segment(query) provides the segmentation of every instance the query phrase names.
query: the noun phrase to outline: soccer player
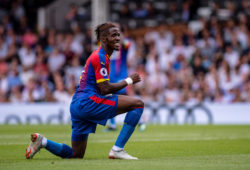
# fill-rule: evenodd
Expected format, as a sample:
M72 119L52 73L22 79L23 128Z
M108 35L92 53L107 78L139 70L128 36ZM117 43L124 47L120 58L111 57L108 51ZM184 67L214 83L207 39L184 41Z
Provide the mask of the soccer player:
M85 68L80 79L80 83L74 94L70 107L72 126L71 147L65 144L58 143L50 140L38 133L31 134L31 141L26 150L26 158L31 159L41 148L45 148L52 153L63 158L83 158L86 148L89 133L95 133L97 124L105 125L108 119L115 117L117 115L128 112L125 118L124 124L116 141L109 153L109 159L139 159L130 155L124 151L124 147L132 134L143 112L144 104L140 99L124 95L107 95L112 94L124 88L129 85L137 83L141 81L139 74L135 73L122 81L117 83L109 83L109 58L114 50L119 50L120 46L120 30L114 23L105 23L98 26L96 30L97 39L101 41L101 46L91 54L86 63Z

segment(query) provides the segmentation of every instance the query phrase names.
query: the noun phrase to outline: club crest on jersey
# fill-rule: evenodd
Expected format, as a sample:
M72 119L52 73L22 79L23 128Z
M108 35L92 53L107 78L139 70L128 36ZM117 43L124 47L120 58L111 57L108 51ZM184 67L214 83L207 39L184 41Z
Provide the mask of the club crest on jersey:
M105 68L101 68L100 70L100 74L103 76L107 76L107 69Z

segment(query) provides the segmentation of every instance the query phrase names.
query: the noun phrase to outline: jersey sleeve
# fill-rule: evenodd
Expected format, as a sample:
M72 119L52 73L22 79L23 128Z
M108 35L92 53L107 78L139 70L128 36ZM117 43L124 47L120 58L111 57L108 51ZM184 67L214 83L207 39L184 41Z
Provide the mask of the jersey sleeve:
M96 81L96 83L100 83L108 80L109 82L109 75L108 70L110 70L106 67L108 67L105 59L105 56L98 56L94 57L91 61L91 63L94 69Z

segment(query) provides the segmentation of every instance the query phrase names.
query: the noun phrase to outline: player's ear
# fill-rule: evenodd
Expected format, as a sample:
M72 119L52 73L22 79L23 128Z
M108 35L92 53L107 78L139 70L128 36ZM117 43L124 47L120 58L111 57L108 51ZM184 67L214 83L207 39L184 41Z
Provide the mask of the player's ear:
M106 43L106 37L105 36L101 36L100 40L101 38L101 42Z

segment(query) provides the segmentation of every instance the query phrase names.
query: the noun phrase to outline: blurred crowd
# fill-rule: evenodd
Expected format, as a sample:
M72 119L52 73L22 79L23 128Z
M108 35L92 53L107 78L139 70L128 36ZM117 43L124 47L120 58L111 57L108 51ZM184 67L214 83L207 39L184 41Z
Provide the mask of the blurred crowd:
M158 30L153 29L147 31L145 35L131 38L127 32L124 36L130 39L131 43L128 56L128 67L130 73L137 72L143 77L143 82L129 88L129 95L139 95L146 101L156 101L164 103L175 102L173 103L192 102L217 102L221 103L244 102L250 102L250 5L248 1L242 1L242 4L237 8L229 4L228 9L231 13L229 19L221 20L217 14L218 4L213 10L210 19L200 18L200 22L203 28L199 31L194 31L187 26L189 21L188 19L183 26L182 30L171 30L168 25L161 25ZM73 94L86 60L92 51L91 46L93 40L91 36L91 29L82 30L76 22L72 24L70 32L60 32L52 28L33 30L28 27L28 17L21 3L16 3L8 13L2 16L0 23L0 103L3 102L69 102ZM68 19L72 10L66 14L65 18Z
M154 31L150 31L143 37L138 37L135 41L135 46L133 51L134 55L130 56L129 62L131 70L137 71L144 77L144 81L141 85L135 86L134 94L140 94L145 99L166 102L182 103L185 102L217 102L221 103L244 102L250 101L250 32L246 25L247 21L245 17L237 24L232 19L225 22L223 26L219 24L218 20L214 19L210 21L203 21L204 27L200 32L195 34L186 27L182 33L178 33L174 35L171 31L168 31L166 26L162 26L158 32Z
M154 1L150 0L143 0L145 1L139 0L135 1L131 0L111 0L110 7L111 5L111 18L113 21L127 23L129 28L141 27L146 26L154 26L160 23L166 23L166 21L169 23L187 22L196 18L196 12L201 0L192 0L170 1L164 1L158 0Z
M0 12L2 14L0 22L0 102L44 102L42 101L51 102L66 102L70 101L78 81L86 59L84 56L88 56L91 52L91 29L86 29L83 33L80 28L79 25L75 24L70 32L59 32L54 29L47 29L43 28L37 30L31 29L32 24L29 24L29 17L26 13L22 1L13 1L9 10Z

